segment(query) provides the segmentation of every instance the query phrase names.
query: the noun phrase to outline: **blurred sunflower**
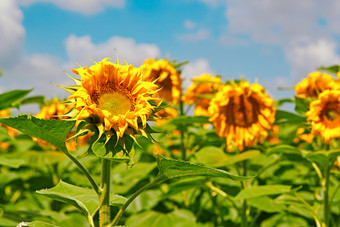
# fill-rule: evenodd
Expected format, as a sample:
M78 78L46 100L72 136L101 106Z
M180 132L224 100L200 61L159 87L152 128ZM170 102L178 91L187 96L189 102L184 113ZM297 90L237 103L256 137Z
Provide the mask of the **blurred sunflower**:
M163 125L166 121L170 119L175 118L178 116L178 113L176 109L172 107L167 107L163 109L158 111L156 114L157 117L159 117L156 122L156 125Z
M203 74L198 77L194 77L192 81L194 81L193 82L190 87L186 90L185 94L183 97L184 102L188 103L189 104L193 104L195 103L194 115L197 116L207 116L209 115L208 110L209 105L212 97L209 97L209 95L213 96L213 94L217 92L223 85L219 76L211 76L207 74Z
M338 82L337 84L336 82L332 76L326 73L316 72L314 72L309 74L307 78L304 79L295 86L295 90L297 95L297 97L301 98L314 97L318 97L318 95L322 92L326 90L333 89L337 89L339 86Z
M143 80L152 82L157 85L159 89L157 93L157 96L169 103L178 104L180 100L181 96L181 89L182 81L180 75L174 67L166 60L154 60L151 58L145 60L142 66L141 66L144 70Z
M226 137L227 151L232 151L234 146L241 151L246 147L254 146L258 141L262 142L264 138L267 138L268 132L271 128L275 120L275 115L274 102L269 96L264 93L263 87L256 83L251 85L246 81L242 81L237 84L230 84L223 87L210 102L210 106L208 110L210 115L209 121L213 123L216 132L221 138Z
M160 104L161 100L151 97L157 90L157 86L152 82L148 82L142 81L142 70L131 65L123 65L115 64L104 59L89 68L83 67L77 69L73 69L73 72L81 76L81 80L73 79L76 83L76 86L72 86L71 95L68 99L75 103L75 108L79 111L75 117L78 121L89 117L93 117L98 120L97 125L100 133L114 129L118 138L120 138L126 133L132 134L134 128L137 132L142 128L146 128L146 122L156 106Z
M326 90L320 94L318 98L310 103L310 110L305 114L311 122L312 128L312 133L315 135L321 135L322 139L328 144L330 140L336 138L340 138L340 90Z

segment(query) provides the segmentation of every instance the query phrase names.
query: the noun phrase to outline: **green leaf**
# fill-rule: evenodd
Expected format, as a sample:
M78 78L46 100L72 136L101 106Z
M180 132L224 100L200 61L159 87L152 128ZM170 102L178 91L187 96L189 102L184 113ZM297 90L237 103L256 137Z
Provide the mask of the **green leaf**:
M61 180L55 187L48 189L40 190L36 192L40 194L48 197L74 206L80 210L85 214L93 216L99 206L98 196L93 189L81 187L66 183ZM125 197L111 193L110 198L110 205L115 206L124 204L127 200Z
M332 66L326 67L322 66L317 69L318 70L322 70L326 71L330 73L336 73L340 71L340 65L334 65Z
M281 110L277 110L276 113L276 123L301 123L306 121L306 117L302 116L289 112Z
M229 165L255 157L259 155L261 151L255 150L250 150L239 154L233 155L227 155L222 149L212 146L207 146L199 150L195 155L198 161L199 162L205 165L216 167L221 167Z
M175 118L174 118L167 121L167 125L187 125L197 123L210 123L208 119L210 118L207 116L180 116Z
M20 101L20 105L33 104L39 104L41 106L45 104L45 97L43 96L33 96L31 97L30 97L23 99Z
M281 106L282 105L286 103L293 103L294 101L294 100L290 98L285 98L287 99L281 99L275 102L275 106L276 108Z
M310 98L299 98L295 96L295 112L302 115L306 115L304 114L309 110L309 106L310 102L314 99Z
M234 198L238 200L242 199L246 199L255 198L268 195L272 195L285 193L290 191L291 186L283 185L264 185L262 186L254 186L250 188L247 188L241 191L241 192Z
M256 208L264 211L268 213L274 213L279 212L284 210L286 206L282 203L276 201L272 199L267 196L260 196L262 197L251 198L246 201L252 206Z
M25 163L25 160L21 159L11 159L4 157L0 157L0 165L5 166L12 168L18 168Z
M45 141L65 152L67 152L65 141L66 137L70 131L74 126L76 121L54 120L45 120L36 118L32 116L24 115L13 118L0 118L0 123L9 126L18 130L30 136L35 137L41 139Z
M64 153L56 151L26 151L20 156L25 160L25 164L31 166L35 167L37 166L48 165L59 162L65 160L66 157Z
M301 150L299 148L292 146L284 144L280 144L280 145L275 146L269 149L268 150L268 155L275 154L273 153L286 154L291 154L302 155Z
M99 205L98 196L93 189L88 188L84 188L66 183L67 182L60 181L55 187L48 189L40 190L36 192L38 193L51 198L74 206L79 209L84 213L93 216L91 215L95 212Z
M158 180L160 181L170 179L181 177L203 176L210 177L216 177L229 178L235 180L244 180L252 177L246 177L233 175L223 170L217 169L196 164L192 164L188 162L170 159L165 158L161 155L157 155L156 157L159 170Z
M312 152L306 155L306 158L308 158L317 163L323 168L327 167L329 165L334 161L336 157L340 155L340 150L336 150L322 151Z
M32 89L30 90L15 90L0 94L0 110L8 108L15 106L16 101L17 102L24 97L29 93L33 90Z

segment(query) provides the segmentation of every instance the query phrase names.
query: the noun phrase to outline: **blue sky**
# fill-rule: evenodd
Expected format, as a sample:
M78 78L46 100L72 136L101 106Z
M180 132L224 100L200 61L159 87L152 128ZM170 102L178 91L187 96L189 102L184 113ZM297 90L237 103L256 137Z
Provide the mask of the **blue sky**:
M220 74L224 80L245 78L252 82L259 81L275 99L294 94L290 92L279 92L274 89L279 86L292 86L320 66L327 66L340 63L339 47L340 41L340 2L333 0L318 1L314 0L243 0L150 0L146 1L130 0L0 0L0 67L5 72L1 78L0 91L35 88L33 94L42 94L48 97L57 96L64 99L68 94L52 84L73 84L64 73L72 74L70 70L77 67L77 63L83 66L92 65L88 58L98 61L106 57L116 58L115 50L119 52L119 57L138 67L147 57L175 59L180 62L188 60L191 62L183 68L184 87L188 86L192 77L203 73Z

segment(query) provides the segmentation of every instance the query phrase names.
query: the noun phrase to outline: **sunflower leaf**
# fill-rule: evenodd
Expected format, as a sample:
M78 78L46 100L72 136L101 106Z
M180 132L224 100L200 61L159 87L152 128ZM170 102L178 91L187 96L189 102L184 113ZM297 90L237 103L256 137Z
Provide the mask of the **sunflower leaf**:
M74 126L76 121L52 120L45 120L36 118L32 116L26 115L16 117L12 118L0 118L0 123L9 126L18 130L28 135L45 141L65 152L67 152L66 144L65 143L66 137L70 131Z
M204 176L209 177L217 177L228 178L234 180L245 180L253 177L237 176L229 173L223 170L218 169L204 166L197 164L193 164L188 162L177 160L172 159L168 159L158 154L156 157L159 170L158 180L161 181L168 179L184 177Z
M4 93L0 94L0 110L16 106L17 103L21 101L20 100L32 91L32 89L28 90L14 90Z

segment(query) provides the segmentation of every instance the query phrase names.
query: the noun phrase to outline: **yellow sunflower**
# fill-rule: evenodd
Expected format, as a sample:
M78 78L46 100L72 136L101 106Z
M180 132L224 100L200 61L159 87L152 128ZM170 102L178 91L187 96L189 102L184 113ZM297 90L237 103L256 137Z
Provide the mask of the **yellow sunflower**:
M156 122L157 125L162 125L168 120L173 119L171 118L176 118L178 115L178 113L176 109L172 107L167 107L157 112L156 115L157 116L159 117Z
M214 76L214 77L207 74L203 74L198 77L194 77L192 85L187 89L183 98L185 103L193 104L195 103L194 115L197 116L207 116L209 115L208 110L211 98L207 96L212 95L218 91L223 85L220 78L218 76Z
M216 132L221 138L226 137L227 151L232 151L234 146L241 151L246 147L254 146L258 141L262 142L268 136L268 132L271 128L275 120L275 115L274 102L269 96L264 93L263 87L256 83L251 85L246 81L242 81L238 84L233 84L225 85L215 96L211 101L208 111L210 116L209 120L213 123Z
M150 58L145 60L141 68L144 68L143 80L153 82L157 85L160 90L157 92L157 96L169 103L178 104L180 100L181 96L181 87L182 81L180 75L174 67L166 60L154 60Z
M322 92L326 90L333 89L337 89L339 86L336 82L332 76L326 73L316 72L314 72L309 74L307 78L304 79L295 86L295 90L297 95L299 98L316 97Z
M100 133L114 129L119 139L127 132L131 133L133 128L138 132L140 128L145 128L147 120L154 110L155 105L158 106L161 101L151 96L157 91L157 85L151 82L142 81L142 70L139 68L135 68L131 65L123 65L115 64L104 59L89 68L83 67L77 69L73 69L73 72L81 76L81 80L74 79L76 86L71 87L75 90L68 99L72 100L75 104L75 108L80 112L76 115L76 119L80 120L92 117L99 120L97 124Z
M318 98L310 103L310 110L305 114L311 122L312 130L313 135L321 135L322 139L328 144L330 140L336 138L340 138L340 90L326 90L320 94Z

